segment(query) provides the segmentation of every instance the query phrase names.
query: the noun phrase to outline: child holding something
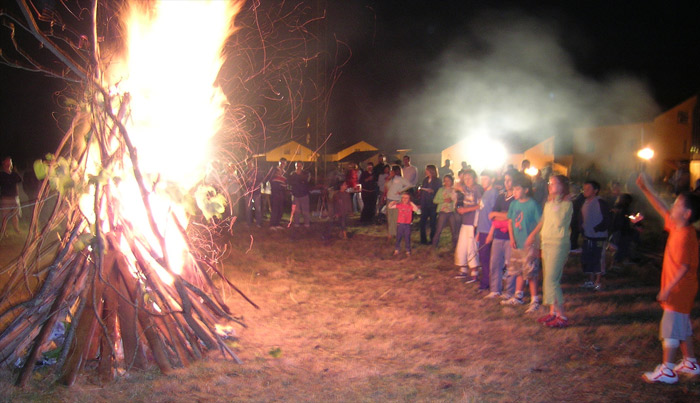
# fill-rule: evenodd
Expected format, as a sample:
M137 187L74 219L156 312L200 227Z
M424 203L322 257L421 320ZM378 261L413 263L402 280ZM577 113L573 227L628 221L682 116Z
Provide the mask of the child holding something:
M411 236L411 225L413 218L413 212L419 212L419 208L412 202L411 202L409 193L406 192L402 193L400 202L393 201L389 203L388 208L398 210L396 242L394 253L394 255L399 255L401 241L405 239L406 256L410 256L411 252L410 238Z
M657 298L664 311L660 326L660 336L663 341L663 363L656 367L653 372L644 373L642 377L645 381L653 383L659 382L670 384L678 382L678 375L694 376L700 374L700 368L695 357L692 342L692 328L690 320L690 314L698 288L698 242L695 230L691 224L700 217L700 201L696 195L686 192L679 194L670 210L654 191L648 187L642 175L635 181L656 211L663 217L665 229L669 234L664 253L661 277L661 286ZM684 358L677 365L673 364L674 357L679 346Z
M524 280L528 278L531 297L530 304L527 313L537 312L540 304L538 296L537 281L539 270L539 248L537 243L525 244L528 237L537 226L541 216L540 209L536 201L530 197L532 190L532 183L528 178L520 174L516 178L513 184L513 201L510 205L507 215L509 222L508 228L511 246L511 257L507 268L509 276L516 276L516 292L510 299L502 301L501 305L523 305Z

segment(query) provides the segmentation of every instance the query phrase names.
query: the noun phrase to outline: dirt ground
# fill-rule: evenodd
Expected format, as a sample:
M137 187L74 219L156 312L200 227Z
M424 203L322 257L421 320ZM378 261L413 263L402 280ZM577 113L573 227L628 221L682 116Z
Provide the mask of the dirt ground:
M321 239L321 223L308 228L279 230L237 228L225 266L228 278L261 307L257 310L229 290L224 291L233 311L244 318L248 328L235 327L239 340L230 342L244 362L241 366L215 355L165 377L156 370L130 373L110 385L100 385L89 369L73 388L54 385L50 367L37 371L31 385L23 390L11 386L12 376L7 369L0 378L0 401L147 401L151 402L232 401L456 401L497 402L700 401L700 379L684 379L677 385L647 385L639 377L660 362L661 348L657 335L661 310L655 301L660 271L658 255L644 254L637 263L625 266L605 277L605 289L598 292L583 289L577 256L571 256L564 275L565 305L573 325L565 329L546 329L534 320L545 313L524 314L526 307L503 307L495 300L485 300L475 285L455 279L456 270L446 245L438 251L417 244L417 230L413 234L413 256L392 256L393 246L381 226L355 226L349 239ZM15 250L10 239L0 242L3 261ZM695 305L693 327L696 334L700 333L700 303Z

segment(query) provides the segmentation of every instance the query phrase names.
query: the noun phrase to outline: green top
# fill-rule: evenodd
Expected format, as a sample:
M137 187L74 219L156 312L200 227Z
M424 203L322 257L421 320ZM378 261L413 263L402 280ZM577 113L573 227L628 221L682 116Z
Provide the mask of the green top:
M437 212L454 212L455 210L456 198L457 200L456 192L453 187L451 188L440 187L437 191L433 199L433 203L437 204ZM449 198L452 200L448 202L443 201L447 198Z
M517 249L524 249L526 240L530 234L535 229L539 222L541 215L540 209L535 200L529 197L526 201L515 200L510 204L507 216L512 223L513 233L516 243Z
M559 200L555 201L549 201L545 203L542 218L543 223L541 231L541 239L543 244L547 243L550 244L554 243L559 244L565 242L570 242L570 226L573 210L572 203L568 200Z

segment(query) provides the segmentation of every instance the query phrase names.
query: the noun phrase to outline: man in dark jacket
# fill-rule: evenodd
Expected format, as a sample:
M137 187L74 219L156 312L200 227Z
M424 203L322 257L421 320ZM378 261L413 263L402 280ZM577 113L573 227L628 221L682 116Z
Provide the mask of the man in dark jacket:
M605 249L607 245L608 234L608 230L610 226L610 209L608 203L602 198L598 196L600 189L600 184L592 179L583 184L583 195L585 199L581 208L581 218L580 227L584 236L584 242L582 248L581 261L583 272L589 274L590 280L584 283L584 287L598 290L602 290L601 277L605 272L606 265L605 260Z

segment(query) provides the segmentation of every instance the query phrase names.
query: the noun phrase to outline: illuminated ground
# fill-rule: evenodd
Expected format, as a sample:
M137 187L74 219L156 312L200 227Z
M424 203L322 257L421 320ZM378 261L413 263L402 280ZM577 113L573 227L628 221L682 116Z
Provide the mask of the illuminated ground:
M652 369L661 358L657 332L661 311L654 300L658 285L658 262L651 255L606 278L606 289L598 293L583 290L575 256L571 260L565 276L565 299L574 326L560 330L544 329L533 320L538 316L524 314L525 307L503 308L494 301L484 301L474 287L455 280L450 253L415 245L413 257L392 258L393 244L388 243L381 227L356 227L350 240L322 241L317 228L279 231L238 229L227 265L229 278L263 308L257 311L227 291L233 310L244 316L249 328L237 330L241 340L233 343L245 364L240 366L216 357L165 377L156 372L136 373L101 388L88 371L73 389L49 386L50 377L39 371L29 389L21 391L9 386L8 376L2 376L1 400L125 401L481 401L699 401L700 380L683 380L676 386L647 385L640 380L641 373ZM693 323L696 334L700 331L700 317L697 303ZM8 243L3 239L0 248L4 257Z

